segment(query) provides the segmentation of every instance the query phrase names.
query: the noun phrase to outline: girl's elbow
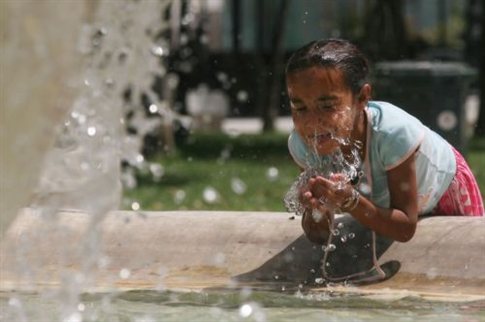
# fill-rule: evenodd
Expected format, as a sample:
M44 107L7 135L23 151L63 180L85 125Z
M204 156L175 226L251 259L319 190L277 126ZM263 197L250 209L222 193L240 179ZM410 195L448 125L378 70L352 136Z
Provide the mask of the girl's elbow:
M410 241L413 237L415 235L417 224L415 223L411 224L408 224L406 228L401 230L396 239L396 241L404 243Z

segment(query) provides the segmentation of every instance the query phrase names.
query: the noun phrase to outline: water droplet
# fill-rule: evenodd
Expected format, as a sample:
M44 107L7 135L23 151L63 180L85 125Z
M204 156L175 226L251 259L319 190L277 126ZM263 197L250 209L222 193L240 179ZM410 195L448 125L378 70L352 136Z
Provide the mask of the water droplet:
M85 115L79 114L77 118L79 124L84 124L86 122L87 118Z
M275 280L278 280L279 278L278 274L277 276L276 274L274 277Z
M96 135L96 127L92 126L91 126L87 128L87 132L88 136L92 136L91 137Z
M81 303L79 303L77 307L80 312L86 311L85 310L85 304Z
M228 81L228 77L227 74L226 74L222 72L218 72L216 76L219 81L223 83L223 82L227 82Z
M355 233L352 232L348 234L348 238L351 239L355 238Z
M281 292L282 290L283 292L286 290L285 286L282 286L281 288Z
M181 204L184 200L186 197L186 192L183 190L177 190L175 193L174 198L174 202L177 204Z
M158 106L154 104L151 104L148 109L149 109L149 112L153 114L156 114L159 110Z
M329 244L327 248L327 251L331 252L336 250L336 246L333 244Z
M241 179L237 178L232 178L231 181L231 188L236 194L241 195L245 193L247 189L247 185Z
M152 46L151 53L156 56L161 57L163 56L165 52L163 48L164 47L158 46L154 46L153 48Z
M365 183L361 183L358 188L361 193L365 195L370 195L371 191L371 189L370 185L369 185Z
M457 123L457 119L456 115L453 111L449 110L445 110L440 113L437 118L437 123L438 125L442 130L449 131L456 127Z
M315 283L320 285L324 284L325 280L322 278L316 278L315 281Z
M219 195L216 189L212 187L209 186L205 188L203 192L203 200L208 203L211 204L212 204L218 201L219 197Z
M343 235L342 235L340 239L342 243L345 243L347 240L347 236Z
M333 229L331 232L333 236L339 236L340 234L340 230L338 229Z
M248 93L246 91L240 90L239 92L238 90L237 96L237 100L241 102L246 102L248 99Z
M137 154L135 158L136 163L137 165L141 165L144 161L145 159L143 155L141 154Z
M275 167L271 167L267 169L266 176L269 181L276 181L278 178L279 174L279 170Z
M344 228L344 223L340 222L337 224L337 228L340 229Z
M161 164L157 163L152 163L149 165L149 169L152 175L155 180L156 181L160 180L160 179L164 174L165 173L164 168Z
M134 211L138 211L140 209L140 205L139 203L135 201L136 202L132 202L131 207L132 210Z
M239 315L244 318L246 318L250 316L253 312L253 309L251 305L249 304L243 304L239 309Z
M127 279L129 278L131 274L130 270L126 268L122 268L119 273L120 278L123 279Z

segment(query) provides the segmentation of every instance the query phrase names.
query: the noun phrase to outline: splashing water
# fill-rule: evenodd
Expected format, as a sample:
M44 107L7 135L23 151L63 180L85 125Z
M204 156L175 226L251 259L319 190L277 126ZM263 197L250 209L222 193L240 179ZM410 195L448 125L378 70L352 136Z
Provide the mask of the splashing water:
M82 27L78 50L83 60L82 72L66 86L73 88L77 94L65 110L69 111L57 132L54 145L44 158L42 171L30 205L47 223L39 227L25 243L14 250L19 262L18 270L28 284L41 272L36 262L24 263L23 255L34 250L37 242L57 229L64 229L58 225L53 225L57 214L64 209L76 209L89 215L89 222L81 245L73 245L64 241L64 234L58 244L60 248L52 250L55 261L61 266L67 261L65 254L76 254L83 258L79 272L72 273L73 268L52 278L59 278L60 288L55 295L63 303L60 315L61 320L83 321L82 312L78 311L80 293L93 285L97 269L103 266L103 258L99 244L100 239L98 225L109 211L120 208L122 181L129 187L134 187L136 182L132 173L127 172L121 181L121 160L140 168L146 162L140 152L142 136L127 136L123 130L125 113L131 109L139 109L138 101L127 104L122 95L128 88L136 99L146 94L158 108L151 108L152 113L160 113L164 105L152 90L154 75L163 77L166 72L161 60L162 50L152 52L151 48L166 48L165 42L157 37L169 25L160 17L171 1L162 1L96 1L94 23ZM163 175L163 168L153 165L150 169L156 177ZM45 61L48 69L56 69L56 62ZM140 207L139 202L133 202L130 207L137 211ZM142 123L137 133L142 134L147 125ZM20 321L29 319L16 315Z
M302 189L306 187L310 179L319 176L329 179L335 182L335 189L342 189L348 184L362 176L361 165L362 163L359 152L362 148L362 143L359 141L351 141L350 139L337 137L334 133L330 133L330 138L338 142L340 146L351 146L351 153L349 157L345 156L339 147L332 154L324 156L319 156L316 145L317 143L317 132L315 135L313 150L306 159L307 166L304 171L300 174L291 186L285 196L284 201L285 208L289 211L301 216L308 210L304 204L300 201L300 196ZM330 277L326 270L329 253L336 250L336 246L332 242L332 238L340 235L339 227L335 228L335 214L340 211L336 206L328 202L324 197L319 200L322 207L326 210L324 215L321 209L313 209L311 214L314 221L317 222L324 220L328 221L329 232L326 244L322 248L324 255L322 261L322 273L325 280L335 282L345 281L362 275L366 273L359 273L337 278ZM385 277L385 274L377 262L376 245L376 237L374 232L372 232L372 243L373 269L379 274L371 279L381 279ZM341 243L346 243L348 239L353 239L355 236L354 232L340 237ZM367 185L358 185L359 189L362 186L367 187Z

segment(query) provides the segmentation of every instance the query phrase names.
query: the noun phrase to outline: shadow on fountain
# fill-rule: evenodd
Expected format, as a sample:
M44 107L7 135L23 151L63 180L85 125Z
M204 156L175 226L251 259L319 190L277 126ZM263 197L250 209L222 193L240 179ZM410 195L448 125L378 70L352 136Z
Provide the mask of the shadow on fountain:
M367 279L377 274L373 266L372 241L372 231L366 228L350 216L345 215L336 218L336 225L340 226L338 235L333 237L332 243L336 246L335 250L328 255L326 266L327 273L330 278L348 282L359 285L380 282L389 279L397 273L401 266L399 261L391 260L381 265L382 270L386 273L385 278L374 279L374 282ZM282 251L254 270L232 277L237 283L274 283L278 284L285 283L289 284L320 285L314 281L322 276L322 261L325 254L320 245L311 242L302 234ZM378 260L386 252L394 241L376 234L376 255ZM347 276L359 274L358 278L346 278Z

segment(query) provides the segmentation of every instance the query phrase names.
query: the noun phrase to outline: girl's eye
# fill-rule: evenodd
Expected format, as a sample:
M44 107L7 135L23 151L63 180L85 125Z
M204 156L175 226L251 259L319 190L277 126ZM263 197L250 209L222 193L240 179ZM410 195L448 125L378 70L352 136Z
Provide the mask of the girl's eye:
M318 108L322 110L331 110L329 109L334 110L336 107L336 105L332 103L323 103L318 105Z
M306 107L304 106L292 106L292 110L297 113L301 113L305 111L306 111Z

